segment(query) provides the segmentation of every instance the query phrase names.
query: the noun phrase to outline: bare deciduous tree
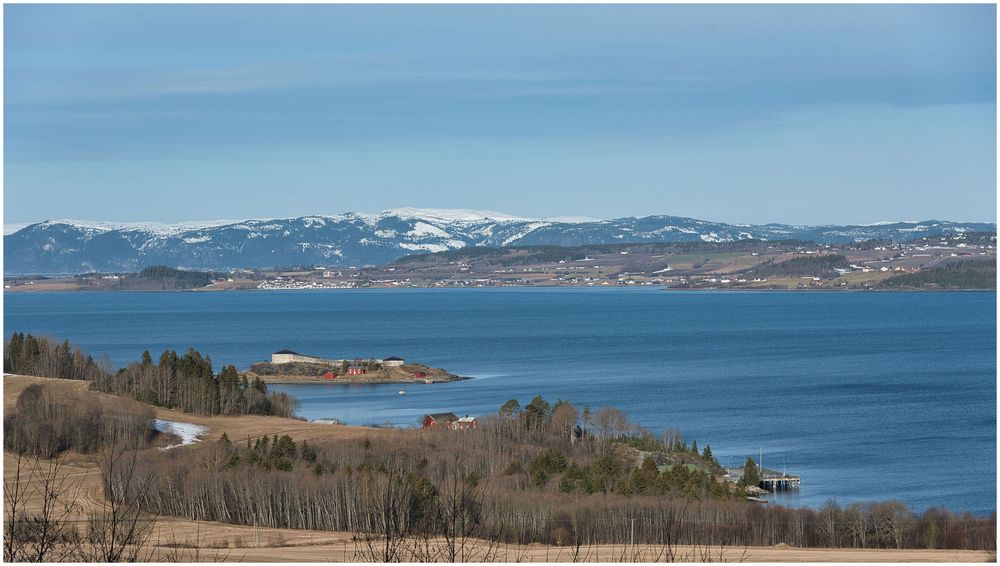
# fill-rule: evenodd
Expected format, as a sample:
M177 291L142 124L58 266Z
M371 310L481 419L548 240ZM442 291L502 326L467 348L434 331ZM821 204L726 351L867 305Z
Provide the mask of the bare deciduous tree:
M101 508L90 518L84 544L82 548L82 555L85 560L96 562L132 562L149 559L153 556L149 543L154 517L150 516L141 509L139 501L146 496L152 477L139 477L137 470L137 450L127 448L123 442L115 442L102 453L100 464L101 477L105 496Z

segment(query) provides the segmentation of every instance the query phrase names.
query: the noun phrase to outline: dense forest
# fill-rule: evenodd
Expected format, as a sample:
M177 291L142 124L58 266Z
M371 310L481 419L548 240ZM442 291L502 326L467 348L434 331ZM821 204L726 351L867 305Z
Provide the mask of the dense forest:
M773 545L890 548L994 548L995 516L986 519L934 509L917 515L898 502L852 504L844 508L832 502L817 510L762 506L745 500L743 487L725 482L708 446L701 451L671 430L657 436L631 423L616 409L582 410L562 400L552 405L538 396L525 407L509 402L496 414L482 418L478 429L407 430L360 439L299 442L288 436L220 440L185 453L160 452L144 459L139 470L153 480L141 495L141 506L149 511L188 518L273 527L356 532L377 561L421 561L430 558L428 540L444 540L435 557L442 560L483 559L472 552L484 545L545 543L573 547L603 543L664 545L690 544L737 548L748 545Z
M953 261L939 267L934 267L917 272L897 275L884 280L879 284L879 288L890 289L996 289L996 261L978 259Z
M210 358L193 349L180 356L174 351L164 351L155 364L149 352L143 352L141 360L113 372L107 363L100 364L67 341L57 342L41 337L16 332L4 343L4 371L8 373L90 381L90 388L106 393L123 396L154 405L204 415L228 415L253 414L292 417L296 406L295 399L283 393L269 392L265 383L258 378L250 380L230 365L215 375Z
M224 276L220 274L210 272L181 270L165 266L149 266L136 273L128 273L115 280L113 287L117 289L128 290L176 290L191 289L208 286L215 279Z
M746 272L746 274L756 277L805 277L812 276L833 278L838 275L836 268L849 269L849 262L845 256L838 254L827 254L798 257L780 262L769 261Z

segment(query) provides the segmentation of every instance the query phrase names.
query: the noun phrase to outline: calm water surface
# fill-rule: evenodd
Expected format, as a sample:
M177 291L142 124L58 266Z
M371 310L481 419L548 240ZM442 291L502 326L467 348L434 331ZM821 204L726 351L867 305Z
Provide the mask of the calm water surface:
M986 515L996 509L996 294L986 293L667 292L650 289L485 289L481 290L356 290L267 292L91 293L4 294L4 334L19 330L67 338L121 366L145 350L198 348L216 363L245 367L282 348L329 357L401 356L476 379L449 384L427 385L385 386L290 385L279 387L302 400L300 414L307 418L332 417L356 424L381 423L410 426L425 412L448 411L474 415L494 411L509 397L526 402L536 394L594 407L614 405L654 432L671 426L711 447L724 465L763 451L765 466L802 474L801 494L783 499L785 504L817 506L832 496L842 502L897 498L920 510L937 504Z

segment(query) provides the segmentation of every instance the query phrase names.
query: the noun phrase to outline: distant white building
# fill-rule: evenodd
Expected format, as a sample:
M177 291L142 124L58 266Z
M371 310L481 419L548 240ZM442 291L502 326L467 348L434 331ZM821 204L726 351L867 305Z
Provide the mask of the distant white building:
M381 360L382 365L389 367L393 367L400 366L404 365L405 361L404 359L396 356L391 356Z
M312 363L337 364L342 363L346 360L336 360L301 354L297 352L285 349L282 349L271 354L271 363L278 364L298 362L303 363ZM370 359L374 363L389 367L401 366L405 364L405 360L402 357L393 356L383 359Z
M290 350L284 349L272 353L271 360L272 363L277 364L297 362L314 363L325 363L331 361L322 358L300 354Z

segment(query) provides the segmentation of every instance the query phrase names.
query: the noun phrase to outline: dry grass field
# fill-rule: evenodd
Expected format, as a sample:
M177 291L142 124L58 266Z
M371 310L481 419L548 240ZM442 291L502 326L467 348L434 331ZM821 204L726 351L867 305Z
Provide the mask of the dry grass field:
M154 560L273 562L359 562L368 558L364 545L351 533L259 528L211 522L185 520L169 517L157 517L152 532L150 558ZM781 562L996 562L995 553L975 551L806 549L779 545L774 547L720 548L677 546L671 550L674 561ZM354 438L385 434L402 434L406 432L371 428L316 424L285 418L251 416L229 417L202 417L154 407L156 418L207 426L207 439L219 438L224 432L233 440L278 434L288 434L299 440ZM576 548L541 545L502 545L494 548L478 542L472 546L467 561L540 562L583 562L665 561L670 555L665 547L606 545ZM90 511L103 507L104 499L96 457L69 454L62 457L61 474L78 489L76 518L81 519ZM22 376L6 376L2 382L5 413L25 388L32 384L45 384L58 389L75 390L100 398L103 404L120 402L115 398L87 390L85 382ZM4 453L4 480L10 482L16 469L16 456ZM38 508L36 502L29 502L29 508ZM431 546L444 543L432 539Z

